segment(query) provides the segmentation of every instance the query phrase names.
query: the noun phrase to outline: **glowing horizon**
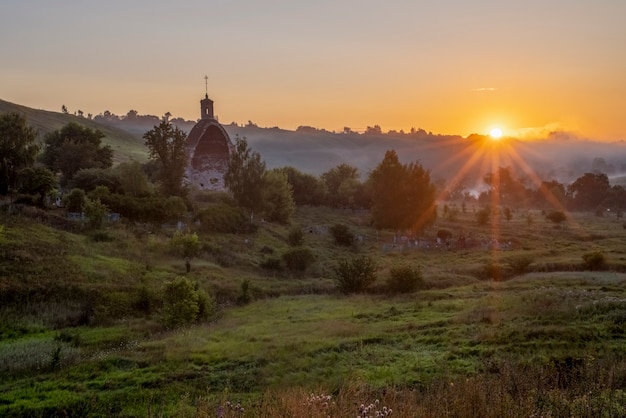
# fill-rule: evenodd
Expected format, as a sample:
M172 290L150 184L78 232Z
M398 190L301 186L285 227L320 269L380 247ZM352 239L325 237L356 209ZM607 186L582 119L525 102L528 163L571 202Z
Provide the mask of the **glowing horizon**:
M495 4L489 1L422 4L393 0L385 2L339 0L310 3L244 0L240 2L183 0L172 8L170 2L139 0L131 6L118 0L90 5L88 13L85 8L27 0L6 4L0 19L0 33L6 41L0 47L4 62L0 72L0 99L37 109L60 111L63 104L71 111L98 114L108 110L120 116L131 110L159 116L168 113L191 121L199 118L199 101L205 94L204 74L209 75L208 91L221 122L244 124L250 120L260 126L293 129L303 125L340 132L346 126L357 132L378 124L384 131L418 129L452 135L489 134L488 126L497 120L507 137L540 138L555 130L571 132L587 138L609 141L626 140L626 130L621 109L626 86L626 57L622 52L626 29L620 19L626 14L626 3L606 0L576 2L531 0L522 4Z

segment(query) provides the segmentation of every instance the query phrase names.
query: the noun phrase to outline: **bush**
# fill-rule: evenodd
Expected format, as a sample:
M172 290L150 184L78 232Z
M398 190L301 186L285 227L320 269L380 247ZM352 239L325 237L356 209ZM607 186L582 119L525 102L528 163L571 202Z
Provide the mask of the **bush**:
M198 236L196 233L183 233L180 231L176 231L171 239L169 244L170 248L174 255L186 258L190 258L196 256L199 252L202 246Z
M293 247L295 247L303 245L304 241L304 234L302 228L298 226L295 226L290 229L287 240L289 245Z
M344 246L351 246L354 242L354 235L346 225L340 224L335 224L329 229L334 239L336 244Z
M566 215L563 211L553 210L546 215L546 219L550 220L552 222L557 225L559 225L564 221L566 220Z
M246 225L248 221L246 217L241 210L233 206L223 203L211 205L201 211L196 215L196 219L200 222L202 230L206 232L231 233L237 233L247 230Z
M392 268L386 284L389 291L393 293L410 293L420 288L424 288L424 283L420 269L411 268L406 266L399 267Z
M529 255L521 255L514 257L510 258L507 263L511 270L513 274L522 274L526 273L530 265L535 260Z
M213 312L214 308L213 303L205 292L198 289L197 283L185 278L178 278L170 282L166 283L164 290L163 305L163 320L166 326L171 328L184 325L208 318Z
M75 188L70 191L70 193L63 198L63 204L68 212L83 212L86 204L86 193L81 189Z
M376 265L372 258L368 256L359 256L348 260L342 260L333 268L334 280L338 289L344 294L364 292L376 279Z
M583 259L584 268L588 270L596 271L598 270L602 270L606 268L606 260L605 256L602 252L598 251L593 252L584 254L582 257Z
M99 229L103 226L104 220L108 211L108 207L102 203L99 199L92 200L88 198L85 207L85 214L89 221L89 226L93 229Z
M307 269L310 264L314 261L314 256L310 249L306 248L296 248L285 253L282 258L287 268L292 271L303 272Z

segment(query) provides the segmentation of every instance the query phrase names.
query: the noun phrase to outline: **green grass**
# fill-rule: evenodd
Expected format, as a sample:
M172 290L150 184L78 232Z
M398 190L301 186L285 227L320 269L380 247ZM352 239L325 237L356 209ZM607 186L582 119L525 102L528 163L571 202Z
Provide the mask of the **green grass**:
M443 380L455 382L466 397L473 393L468 378L491 388L494 366L546 375L565 359L597 359L598 364L612 358L615 376L620 373L626 339L626 275L618 268L626 251L626 231L616 227L616 219L576 215L570 225L556 229L538 216L530 227L520 215L496 228L477 226L472 213L461 214L457 222L440 221L421 238L433 237L439 228L470 232L481 240L496 236L500 242L513 241L509 249L497 251L477 247L421 250L382 249L392 243L393 233L368 230L366 214L301 207L293 220L305 230L304 245L315 254L315 263L303 274L268 271L259 268L270 247L277 258L290 249L287 243L289 227L262 223L256 235L200 235L205 250L191 261L192 270L186 275L218 300L218 314L209 321L170 331L160 322L163 283L185 273L184 260L168 253L169 233L135 234L132 228L109 228L110 242L94 242L88 236L50 228L27 217L2 215L3 239L0 245L0 297L0 371L8 377L0 382L0 414L52 414L56 407L88 412L95 416L193 415L228 396L259 403L270 392L281 395L297 388L319 388L340 394L362 384L372 393L396 387L424 391L424 399L444 393L453 400L456 395L439 386ZM377 259L379 277L370 294L340 296L329 273L336 261L364 253ZM391 296L382 291L390 268L401 265L420 267L428 288L411 294ZM329 233L308 233L308 228L328 227L341 222L365 238L352 248L336 247ZM583 271L582 254L600 250L607 257L608 271ZM625 380L594 394L620 400ZM496 263L505 271L502 282L486 278L485 266ZM236 303L244 279L249 281L252 301L244 306ZM524 274L509 268L511 259L529 257ZM563 392L573 404L584 402L577 395ZM557 396L540 401L563 407ZM501 382L522 378L513 374L501 377Z

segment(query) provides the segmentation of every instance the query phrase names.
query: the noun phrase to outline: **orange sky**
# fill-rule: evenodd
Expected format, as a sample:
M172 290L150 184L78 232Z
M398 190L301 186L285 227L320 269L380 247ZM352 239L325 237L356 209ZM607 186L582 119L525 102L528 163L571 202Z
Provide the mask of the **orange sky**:
M25 0L5 4L0 19L0 99L36 108L59 111L64 103L70 110L96 114L107 110L122 115L132 108L143 114L161 115L169 111L176 117L199 118L199 101L205 93L204 74L209 76L209 96L214 99L216 112L223 123L252 121L260 126L293 129L302 124L330 130L364 130L367 126L380 125L383 131L420 128L437 133L454 134L487 133L494 126L500 126L506 135L541 135L552 130L565 130L600 141L626 139L623 105L626 94L626 24L626 1L611 0L443 1L297 0L182 0L177 3L153 0L90 2L67 0L56 2Z

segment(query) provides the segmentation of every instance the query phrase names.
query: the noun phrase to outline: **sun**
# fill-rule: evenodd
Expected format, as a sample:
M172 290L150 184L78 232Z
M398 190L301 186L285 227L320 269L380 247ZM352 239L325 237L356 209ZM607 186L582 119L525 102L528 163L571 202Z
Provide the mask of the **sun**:
M497 127L495 127L490 130L489 135L493 140L498 140L502 137L503 133L501 129Z

